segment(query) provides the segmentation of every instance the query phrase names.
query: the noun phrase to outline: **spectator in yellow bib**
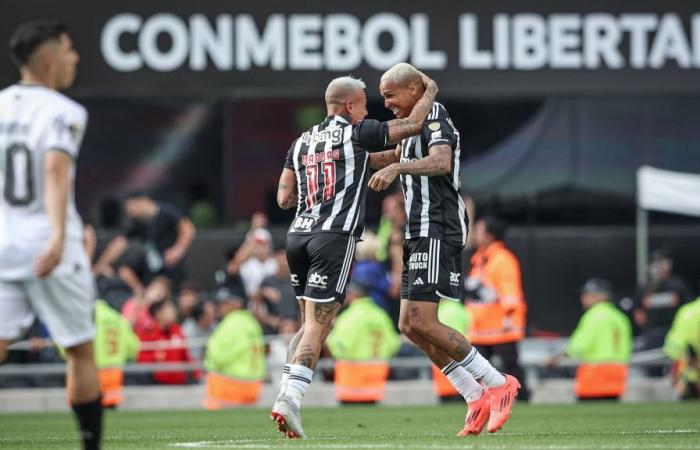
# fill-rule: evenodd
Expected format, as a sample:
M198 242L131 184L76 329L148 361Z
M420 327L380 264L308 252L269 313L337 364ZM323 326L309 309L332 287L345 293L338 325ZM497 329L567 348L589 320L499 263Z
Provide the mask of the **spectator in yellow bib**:
M95 335L93 343L93 353L98 372L103 407L114 408L120 405L124 400L123 385L124 376L123 368L127 361L136 359L139 351L140 342L129 323L119 312L114 309L104 300L98 299L95 303L94 315L95 325ZM60 353L64 354L63 348Z
M602 400L619 399L624 393L632 344L631 324L627 316L611 303L612 289L608 281L601 278L591 278L582 287L581 302L585 311L577 327L571 336L565 351L566 355L582 362L577 370L575 387L576 395L579 400ZM563 355L558 355L550 360L549 365L555 365Z
M221 321L210 336L205 355L205 369L207 370L206 385L207 396L204 404L207 409L218 409L245 404L256 404L265 374L265 348L262 327L246 307L245 299L226 288L222 288L215 294Z
M681 307L675 315L671 329L665 338L664 351L674 362L672 373L672 378L677 391L683 399L700 399L700 297L694 301Z
M389 369L387 361L399 350L400 338L388 314L376 304L368 294L371 285L369 277L354 276L349 284L347 294L348 306L338 317L326 342L331 353L336 360L335 373L336 398L343 403L373 403L382 400Z

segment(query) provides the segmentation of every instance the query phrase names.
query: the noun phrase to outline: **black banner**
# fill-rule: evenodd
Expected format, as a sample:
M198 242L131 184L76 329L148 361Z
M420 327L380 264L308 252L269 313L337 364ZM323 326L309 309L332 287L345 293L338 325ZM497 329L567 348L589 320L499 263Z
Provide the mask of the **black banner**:
M82 58L74 94L92 96L217 96L225 95L284 96L316 95L332 76L350 73L364 78L370 86L376 85L382 72L395 63L407 60L439 80L442 94L453 97L582 94L699 93L698 72L700 68L700 5L685 1L658 2L646 1L603 2L595 1L527 1L457 2L379 1L353 4L311 0L307 2L144 1L124 0L115 2L4 0L0 6L0 40L6 43L13 28L22 21L39 18L59 18L66 22ZM10 84L17 76L11 64L0 65L0 85Z

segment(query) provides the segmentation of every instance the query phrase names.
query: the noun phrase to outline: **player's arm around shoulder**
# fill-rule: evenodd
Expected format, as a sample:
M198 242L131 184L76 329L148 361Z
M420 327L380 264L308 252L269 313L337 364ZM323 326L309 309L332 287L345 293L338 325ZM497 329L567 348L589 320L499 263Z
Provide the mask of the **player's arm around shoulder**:
M369 165L370 169L375 170L379 170L392 164L400 161L401 149L401 144L397 144L395 148L388 150L380 152L376 152L370 153L369 158Z

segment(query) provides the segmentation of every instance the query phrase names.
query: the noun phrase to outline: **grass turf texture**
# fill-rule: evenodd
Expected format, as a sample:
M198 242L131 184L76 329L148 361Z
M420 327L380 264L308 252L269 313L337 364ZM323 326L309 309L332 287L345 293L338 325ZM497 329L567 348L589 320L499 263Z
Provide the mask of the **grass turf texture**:
M464 407L460 405L425 407L375 407L309 408L302 411L307 439L290 441L274 431L274 425L268 418L268 410L244 409L211 412L207 411L111 411L106 414L104 449L250 448L373 449L463 449L600 449L700 449L700 403L630 404L605 403L556 406L517 405L512 418L500 432L490 435L486 432L477 437L459 438L454 436L463 424ZM0 449L76 449L77 443L72 416L68 413L0 414Z

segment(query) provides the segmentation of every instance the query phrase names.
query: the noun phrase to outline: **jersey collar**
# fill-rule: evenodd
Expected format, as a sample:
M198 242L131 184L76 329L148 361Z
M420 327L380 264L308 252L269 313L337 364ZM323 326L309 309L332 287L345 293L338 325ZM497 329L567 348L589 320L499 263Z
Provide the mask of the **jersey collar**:
M346 124L350 124L349 117L350 116L344 115L334 115L332 116L328 116L326 117L326 121L328 122L332 120L335 120L342 123Z

